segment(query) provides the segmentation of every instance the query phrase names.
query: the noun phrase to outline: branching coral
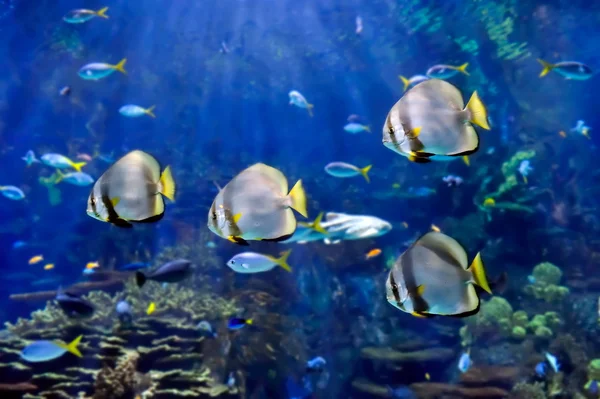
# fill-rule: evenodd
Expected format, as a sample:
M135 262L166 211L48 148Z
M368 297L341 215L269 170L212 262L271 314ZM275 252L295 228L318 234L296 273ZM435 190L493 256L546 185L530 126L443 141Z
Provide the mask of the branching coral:
M531 384L529 383L521 382L514 386L511 392L510 399L546 399L547 397L543 388L543 383L535 383Z
M124 399L133 397L135 392L136 374L136 368L139 355L134 352L127 352L117 363L116 367L112 368L105 366L98 374L95 381L93 399Z

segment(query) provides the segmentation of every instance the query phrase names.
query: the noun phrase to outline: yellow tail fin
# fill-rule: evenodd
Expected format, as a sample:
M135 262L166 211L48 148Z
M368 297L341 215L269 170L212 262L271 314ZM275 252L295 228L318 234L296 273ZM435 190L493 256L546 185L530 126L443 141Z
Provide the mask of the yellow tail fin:
M474 91L469 101L466 106L465 110L468 110L470 119L470 122L475 124L486 130L491 130L487 118L487 111L485 106L479 97L476 91Z
M126 58L123 58L118 64L114 66L114 69L119 71L124 74L127 74L126 69L125 71L124 66L127 60Z
M54 181L54 184L58 184L59 182L63 180L64 176L64 174L58 169L55 170L56 177Z
M321 222L324 215L324 212L320 212L319 214L312 223L305 223L304 225L314 230L315 231L325 235L326 235L330 234L321 226Z
M71 342L68 344L66 344L62 342L55 342L56 345L64 349L78 357L82 358L82 355L78 348L78 346L83 336L84 335L80 335Z
M246 324L251 325L253 324L253 319L247 319L246 322Z
M464 163L468 166L470 166L470 160L468 156L463 156L462 159Z
M370 179L368 175L368 173L372 167L372 165L369 165L365 167L360 169L360 171L364 178L366 179L367 183L370 183Z
M160 185L159 192L170 200L174 202L174 198L176 187L171 171L170 166L167 166L161 174L159 183Z
M71 165L77 172L81 172L81 168L87 164L86 162L82 162L78 163L72 163Z
M364 130L367 132L371 133L371 129L369 125L363 125Z
M539 77L543 77L547 75L554 67L554 65L543 60L538 58L537 60L543 67L543 68L539 76Z
M487 280L484 265L479 252L477 254L471 265L468 270L471 271L473 278L473 282L484 290L490 294L492 294L491 289Z
M313 117L313 111L314 105L312 104L307 104L307 110L309 114L310 117Z
M306 206L307 204L306 195L301 180L299 180L294 186L289 193L289 197L291 198L291 208L295 210L303 216L307 218L307 210Z
M292 270L287 261L292 250L291 249L282 253L282 256L279 258L275 258L274 260L276 264L280 266L285 270L290 273Z
M110 8L109 7L105 7L96 12L96 15L103 18L108 19L109 17L110 16L106 15L106 11Z
M468 67L469 63L464 63L456 68L458 71L468 76L471 75L467 72L466 68Z
M403 86L403 91L406 91L410 85L410 80L403 76L399 76L400 80L403 82L404 88Z
M146 109L145 110L144 112L153 118L156 118L155 114L153 112L156 106L154 105L152 105L152 106Z

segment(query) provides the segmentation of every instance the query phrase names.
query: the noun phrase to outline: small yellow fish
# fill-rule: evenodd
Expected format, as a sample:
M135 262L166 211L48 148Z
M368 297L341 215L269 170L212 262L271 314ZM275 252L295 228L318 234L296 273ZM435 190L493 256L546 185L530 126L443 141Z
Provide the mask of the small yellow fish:
M86 265L86 269L92 269L97 268L99 267L99 263L96 261L94 262L88 262Z
M440 233L441 231L441 229L437 226L433 224L431 226L431 230L435 232Z
M147 315L150 315L155 312L156 308L156 304L153 302L151 302L148 307L147 310Z
M565 131L561 131L557 134L563 138L566 138L567 136L566 132Z
M44 270L49 270L54 269L54 267L55 265L51 263L50 264L46 264L44 267Z
M35 255L37 256L33 256L30 260L29 258L28 264L31 265L38 263L44 260L43 255Z
M366 260L376 257L382 253L381 249L376 248L371 250L366 254L365 258L368 259Z
M431 379L431 377L429 373L427 371L425 374L425 379L428 381L432 380Z
M409 226L409 224L408 223L404 221L403 223L402 221L402 226L407 229Z
M393 185L392 183L392 188L397 189L398 189L402 186L398 183L394 183Z
M492 198L486 198L483 203L483 206L486 207L494 207L496 204L495 200Z

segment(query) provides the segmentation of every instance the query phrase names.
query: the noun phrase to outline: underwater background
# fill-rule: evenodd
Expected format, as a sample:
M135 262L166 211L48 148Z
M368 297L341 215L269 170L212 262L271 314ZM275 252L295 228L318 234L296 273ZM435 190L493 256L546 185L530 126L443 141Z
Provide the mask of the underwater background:
M595 72L600 66L600 3L590 1L394 0L307 0L133 1L0 0L0 295L0 398L9 398L469 398L598 398L600 377L599 308L600 221L597 208L600 185L597 139L600 79L594 75L564 76L559 61L574 61ZM240 172L257 161L278 168L291 186L301 178L308 198L308 219L295 214L299 222L311 222L322 212L375 217L391 229L368 226L366 235L288 243L254 241L246 248L215 235L207 226L207 214L218 191ZM480 140L477 152L451 162L414 163L383 146L381 133L389 111L405 92L403 81L441 64L457 67L469 66L447 78L468 99L475 90L489 111L490 132L478 128ZM480 251L494 295L481 292L478 311L467 317L414 317L387 303L385 279L399 256L431 229L449 235L464 247L470 261ZM163 220L124 229L90 218L85 211L93 182L63 181L47 154L65 155L95 181L119 158L136 148L153 155L163 168L169 164L177 187L175 201L167 200ZM276 257L289 249L290 273L278 267L264 273L239 274L226 264L236 253L251 251ZM140 289L133 275L181 258L191 261L192 275L175 283L149 282ZM23 348L41 341L70 343L81 335L80 357L66 349L49 361L28 361ZM323 170L330 162L346 162L361 168L372 165L367 177L338 178ZM91 81L78 73L89 63L107 63L110 76ZM109 8L85 21L66 21L69 11L82 8L98 11ZM66 291L69 302L94 309L80 316L67 312L58 297ZM135 118L118 111L127 103L154 109ZM291 90L299 91L314 108L290 105ZM546 76L538 58L553 65ZM21 159L30 151L41 161ZM124 73L115 67L125 57Z

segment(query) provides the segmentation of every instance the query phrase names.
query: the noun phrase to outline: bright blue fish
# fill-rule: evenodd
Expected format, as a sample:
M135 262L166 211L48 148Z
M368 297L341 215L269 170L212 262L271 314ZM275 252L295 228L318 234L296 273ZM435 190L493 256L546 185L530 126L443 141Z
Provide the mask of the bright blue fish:
M82 357L82 355L78 348L78 346L82 338L81 334L70 343L68 345L61 341L52 341L42 340L34 342L23 349L20 355L23 360L30 362L44 362L56 359L62 356L67 352L70 352L78 357Z
M547 370L547 366L546 362L539 362L535 367L535 371L537 375L541 378L543 378L546 376Z
M228 328L231 330L238 330L246 326L246 325L250 325L254 322L253 321L252 319L247 319L234 317L234 318L229 319L228 324Z
M7 198L11 199L12 200L21 200L25 198L25 195L22 190L15 186L14 186L8 185L10 186L0 186L0 193Z

